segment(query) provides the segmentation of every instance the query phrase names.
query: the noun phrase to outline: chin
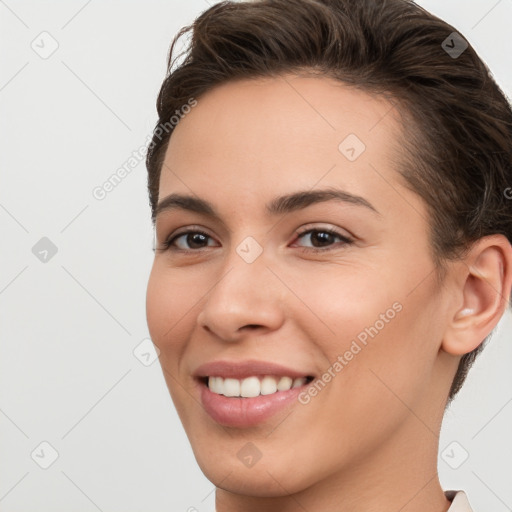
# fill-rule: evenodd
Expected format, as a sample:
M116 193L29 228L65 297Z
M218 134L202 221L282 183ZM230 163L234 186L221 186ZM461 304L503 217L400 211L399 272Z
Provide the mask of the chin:
M293 458L289 461L281 456L279 458L262 455L260 459L250 467L241 462L235 453L230 457L225 450L219 450L218 453L209 451L208 456L201 456L198 450L194 450L196 460L205 477L217 487L233 493L257 497L276 497L285 496L291 493L297 493L314 484L316 480L313 476L314 468L311 464L297 464L293 454L289 455Z

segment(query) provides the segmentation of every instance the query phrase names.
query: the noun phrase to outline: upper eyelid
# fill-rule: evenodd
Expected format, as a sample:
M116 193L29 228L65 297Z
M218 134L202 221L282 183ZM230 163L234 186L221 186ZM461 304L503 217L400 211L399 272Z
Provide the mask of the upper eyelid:
M353 237L347 230L338 227L334 227L326 225L320 225L320 226L309 223L303 226L295 231L298 235L303 234L309 231L321 231L323 230L335 232L341 236ZM342 231L345 231L349 234L344 235Z
M198 226L192 226L190 227L186 227L182 229L179 229L172 233L168 236L163 239L165 240L169 240L174 239L183 235L189 234L192 233L203 233L214 240L215 237L209 233L208 234L208 230L202 227Z

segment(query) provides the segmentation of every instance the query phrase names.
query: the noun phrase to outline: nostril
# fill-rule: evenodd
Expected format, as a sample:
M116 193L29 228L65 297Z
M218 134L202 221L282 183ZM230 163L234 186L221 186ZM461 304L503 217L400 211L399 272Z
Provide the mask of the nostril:
M255 324L249 324L244 327L246 328L248 328L252 329L260 327L259 325Z

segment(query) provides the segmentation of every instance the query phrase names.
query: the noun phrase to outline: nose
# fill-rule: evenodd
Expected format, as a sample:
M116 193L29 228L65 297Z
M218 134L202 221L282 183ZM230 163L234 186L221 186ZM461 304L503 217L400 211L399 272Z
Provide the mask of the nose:
M245 262L235 253L217 277L206 297L203 307L197 317L197 322L200 327L224 341L237 342L248 333L259 330L263 333L279 329L283 323L285 315L283 309L285 289L283 285L267 267L262 255L251 263Z

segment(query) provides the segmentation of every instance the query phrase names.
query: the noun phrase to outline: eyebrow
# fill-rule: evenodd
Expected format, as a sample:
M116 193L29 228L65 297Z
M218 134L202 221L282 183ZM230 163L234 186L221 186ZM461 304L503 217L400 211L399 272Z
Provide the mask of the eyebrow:
M336 188L329 188L320 190L300 191L274 198L266 206L266 211L268 215L274 216L299 210L315 204L334 200L352 205L365 207L374 213L380 216L381 214L372 204L362 197ZM154 218L163 212L179 209L194 212L220 220L221 217L212 204L204 199L188 195L173 193L162 199L156 206Z

